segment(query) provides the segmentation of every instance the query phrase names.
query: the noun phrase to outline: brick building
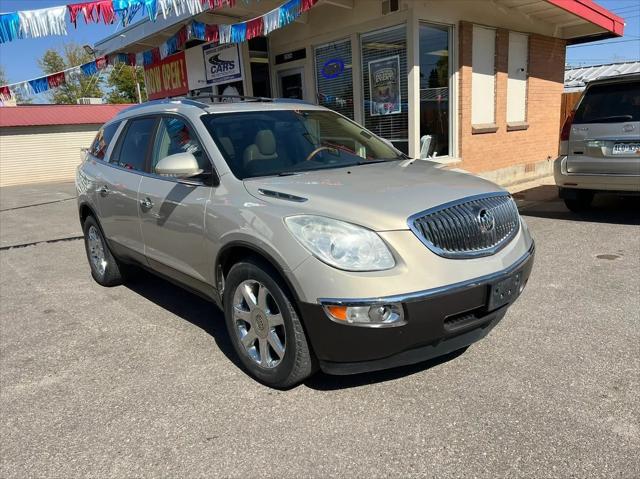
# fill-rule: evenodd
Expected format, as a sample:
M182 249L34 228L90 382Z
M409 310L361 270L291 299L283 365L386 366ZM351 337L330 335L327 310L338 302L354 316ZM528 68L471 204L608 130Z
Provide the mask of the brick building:
M151 86L155 97L183 95L189 91L297 98L325 105L361 123L413 157L430 158L452 167L462 168L505 183L548 174L557 152L566 45L623 35L623 20L590 0L319 0L317 5L288 26L244 43L217 46L194 40L187 43L185 51L161 61L184 63L184 88L158 89L157 81ZM137 53L159 45L191 19L208 24L229 24L253 18L278 6L282 2L263 0L259 2L237 2L233 8L151 22L143 20L95 44L99 54ZM238 64L236 76L218 77L209 71L208 60L212 54ZM145 67L149 78L159 77L151 64Z

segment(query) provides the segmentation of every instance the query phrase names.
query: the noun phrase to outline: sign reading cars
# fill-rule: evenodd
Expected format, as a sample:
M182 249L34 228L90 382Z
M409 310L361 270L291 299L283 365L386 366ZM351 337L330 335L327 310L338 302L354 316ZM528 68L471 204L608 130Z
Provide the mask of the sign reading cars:
M144 67L144 74L146 91L150 100L164 98L172 96L183 95L188 93L188 89L187 72L184 52L180 52L167 57L159 62Z
M213 85L223 84L241 80L243 78L239 51L238 45L220 46L207 45L203 47L206 79L208 84Z

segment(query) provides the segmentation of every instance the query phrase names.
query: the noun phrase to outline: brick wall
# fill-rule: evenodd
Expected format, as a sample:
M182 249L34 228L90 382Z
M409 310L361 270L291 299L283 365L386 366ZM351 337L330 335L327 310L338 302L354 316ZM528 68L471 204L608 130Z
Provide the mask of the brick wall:
M472 133L471 114L472 38L473 24L461 21L459 32L460 71L459 78L459 128L461 168L478 173L519 165L533 164L557 156L558 147L561 98L563 87L566 42L562 40L533 34L529 35L529 73L527 93L527 118L528 126L527 130L507 131L506 117L508 49L509 31L502 29L496 30L496 111L495 118L498 131L491 133Z

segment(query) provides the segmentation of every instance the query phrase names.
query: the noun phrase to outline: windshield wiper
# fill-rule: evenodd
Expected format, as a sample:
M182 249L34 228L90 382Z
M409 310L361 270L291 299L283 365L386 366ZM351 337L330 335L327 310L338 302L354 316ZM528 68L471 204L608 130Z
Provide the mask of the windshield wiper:
M297 175L303 173L302 171L285 171L277 174L277 176L282 177L286 176L290 176Z

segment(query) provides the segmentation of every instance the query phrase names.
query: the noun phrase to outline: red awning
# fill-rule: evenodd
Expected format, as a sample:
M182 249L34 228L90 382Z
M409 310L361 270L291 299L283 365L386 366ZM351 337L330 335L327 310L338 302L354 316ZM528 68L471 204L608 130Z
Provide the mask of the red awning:
M581 18L604 29L612 34L611 36L622 36L624 32L624 20L622 18L591 0L546 0L547 2Z

